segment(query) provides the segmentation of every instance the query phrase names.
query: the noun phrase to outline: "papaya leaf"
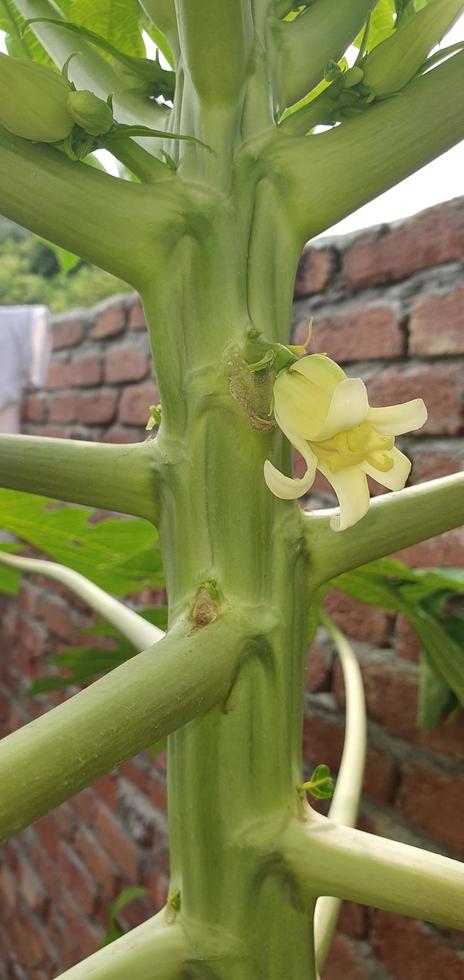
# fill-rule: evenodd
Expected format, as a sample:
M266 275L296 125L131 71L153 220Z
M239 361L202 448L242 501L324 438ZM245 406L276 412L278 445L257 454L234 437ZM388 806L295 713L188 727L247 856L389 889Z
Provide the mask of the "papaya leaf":
M80 572L107 591L120 595L138 591L145 586L163 586L163 579L160 553L157 545L157 533L154 527L141 519L122 519L108 518L97 523L90 523L96 511L81 507L56 506L56 502L39 496L2 489L0 493L0 526L6 528L54 559Z
M73 0L68 13L69 20L79 25L93 30L101 37L108 41L121 51L134 56L139 57L145 55L145 48L141 34L141 21L142 15L138 0L99 0L98 5L92 0Z

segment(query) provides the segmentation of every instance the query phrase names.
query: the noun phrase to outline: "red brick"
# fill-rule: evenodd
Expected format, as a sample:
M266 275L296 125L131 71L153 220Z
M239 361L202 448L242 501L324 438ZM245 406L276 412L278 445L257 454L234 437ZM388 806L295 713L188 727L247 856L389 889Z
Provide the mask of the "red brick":
M145 426L149 417L149 405L158 403L159 397L158 392L154 383L144 383L146 384L128 386L123 392L119 408L119 422L134 425Z
M349 939L342 935L336 935L333 941L324 967L321 973L321 980L369 980L369 975L366 967L361 957Z
M37 971L43 968L52 971L57 964L49 941L42 927L32 915L21 918L14 913L5 921L9 938L9 947L16 951L19 961L23 967L29 971L28 976L32 978L41 976Z
M414 449L413 456L413 465L411 483L414 484L440 478L453 473L461 472L463 467L463 456L450 452L446 445L441 448L433 451L428 447Z
M156 911L160 910L165 905L168 893L169 884L167 879L156 871L152 871L147 877L145 883L149 892L149 896Z
M46 914L50 899L45 892L39 879L34 869L27 861L24 856L20 856L19 863L19 874L17 880L18 888L22 897L30 908L42 918L46 916Z
M416 827L425 832L444 845L460 853L464 853L463 815L464 809L464 777L445 775L417 765L403 766L398 803L399 811Z
M326 289L334 275L337 264L337 252L332 248L326 248L316 249L308 246L303 252L299 263L296 278L294 294L294 299L299 299L306 296L322 292Z
M80 343L83 337L83 326L78 320L66 319L54 321L52 328L52 345L54 350L64 348L73 347Z
M146 330L146 322L142 304L139 298L136 298L132 304L129 313L128 326L130 330Z
M113 426L106 431L103 437L103 441L110 444L131 444L134 440L134 431L115 426Z
M97 891L95 882L83 863L66 843L60 842L58 849L58 864L63 883L72 895L74 900L83 912L90 915L95 910L97 898Z
M18 647L27 654L28 659L33 661L40 660L43 656L45 649L45 636L39 625L33 622L29 622L25 620L21 620L18 625L17 633Z
M308 653L305 675L305 689L313 693L325 690L330 690L330 681L333 662L333 652L329 642L316 640Z
M407 739L413 739L416 732L417 681L415 674L405 670L400 670L398 664L384 664L376 663L366 665L363 670L367 708L370 717L381 724L392 734Z
M345 633L355 640L362 642L367 642L377 645L386 645L392 629L393 618L392 614L378 608L368 606L334 589L326 596L325 604L329 614Z
M342 363L373 358L397 358L405 354L406 340L401 327L400 318L396 310L388 306L379 304L359 308L355 310L349 309L330 316L318 316L314 323L314 348L323 351L337 361ZM297 326L295 343L304 342L306 323Z
M114 420L116 413L118 399L118 395L114 392L95 391L95 393L82 395L78 403L77 416L79 422L91 424L105 424L110 423Z
M103 310L98 316L91 332L93 337L100 338L106 338L120 334L126 328L126 310L124 304L120 302L114 302Z
M95 830L100 840L105 849L133 885L138 882L138 865L137 850L134 844L123 830L115 816L109 811L105 804L98 801L96 808Z
M75 850L81 857L98 886L102 897L106 900L112 899L119 888L120 882L120 877L112 861L105 853L96 837L85 826L79 826L74 843Z
M48 898L52 904L52 912L58 904L61 894L61 877L59 871L57 861L56 850L58 843L56 839L48 850L48 845L44 844L44 846L37 845L32 848L30 854L36 872L45 889ZM39 823L44 824L43 819Z
M448 364L437 363L433 365L409 365L404 369L387 369L375 374L368 383L369 396L371 405L376 406L394 404L418 397L423 397L427 406L429 417L427 423L418 431L416 435L433 434L441 434L451 436L459 434L463 425L464 387L464 371L459 363Z
M410 349L412 354L422 356L432 356L456 354L464 354L464 287L445 293L422 294L416 301L412 309L409 323Z
M372 915L371 943L377 954L395 980L464 980L464 963L458 953L448 946L445 940L429 931L424 925L413 920L378 911Z
M426 211L400 225L363 235L357 239L344 256L343 266L346 283L350 290L408 278L420 270L431 268L442 263L461 258L464 250L464 209L452 204L446 204Z
M464 763L464 713L461 713L451 721L445 719L428 732L418 732L416 736L417 743L452 756L458 760Z
M464 531L461 527L444 534L419 543L397 553L397 557L413 567L435 567L439 566L460 567L464 566Z
M17 903L18 895L17 880L11 869L4 863L0 868L0 903L4 911L9 908L14 908Z
M147 788L148 795L155 808L163 814L167 814L167 789L165 781L152 771Z
M118 795L118 777L116 772L111 772L98 780L94 785L95 792L109 805L111 809L115 809L117 805Z
M56 396L50 401L49 412L49 418L51 422L67 423L76 421L77 417L77 398L75 394ZM50 436L53 433L49 432Z
M64 923L67 934L73 937L76 946L77 954L77 959L82 959L95 952L102 935L102 930L94 927L82 913L69 895L65 895L60 904L60 910Z
M72 365L68 363L54 361L49 366L46 378L45 387L46 389L51 390L65 388L73 385L72 369Z
M21 610L31 616L37 616L39 612L41 597L36 588L24 577L21 583L18 603Z
M338 922L338 930L356 939L363 939L367 933L367 908L345 900L342 904Z
M35 422L44 422L46 417L46 402L43 397L30 395L25 398L22 407L22 419L26 421Z
M101 358L94 356L92 357L84 358L72 362L72 385L78 387L89 387L97 385L102 381L103 371L103 366Z
M419 640L416 632L407 619L401 615L398 615L395 626L395 653L402 658L414 662L418 662L420 647Z
M105 366L105 379L107 383L115 383L141 380L147 376L149 364L149 358L145 353L127 348L119 348L115 350L112 350L107 354Z
M72 626L70 614L68 608L63 604L49 600L44 602L42 610L43 619L47 627L51 632L65 640L69 640L72 635Z

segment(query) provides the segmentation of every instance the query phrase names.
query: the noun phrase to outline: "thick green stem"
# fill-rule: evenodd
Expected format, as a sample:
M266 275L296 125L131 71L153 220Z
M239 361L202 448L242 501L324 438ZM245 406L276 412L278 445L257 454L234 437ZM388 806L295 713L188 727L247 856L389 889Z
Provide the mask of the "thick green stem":
M314 562L311 577L315 584L320 584L346 571L457 527L464 523L464 474L460 473L411 487L399 492L379 497L371 502L367 515L355 526L341 532L333 532L330 527L330 512L323 512L303 515L306 537Z
M152 443L125 445L112 445L70 440L21 435L0 435L0 487L34 493L73 503L78 503L146 518L156 525L157 519L156 492Z
M0 745L0 839L5 839L38 818L153 742L228 698L241 660L250 652L248 639L251 630L229 613L203 629L196 629L194 624L186 622L157 644L114 670L66 702L3 739Z
M457 861L394 841L378 837L346 827L340 827L309 809L306 821L291 822L283 833L279 844L285 865L290 869L310 901L314 894L326 894L452 928L462 929L464 925L464 908L462 899L464 886L464 865Z
M315 236L415 171L460 141L464 135L464 119L462 109L464 90L464 52L460 52L419 79L412 82L397 96L369 106L363 114L336 127L327 132L300 138L287 136L282 132L269 156L282 180L287 183L287 198L293 226L300 229L301 242Z
M28 558L0 551L0 563L21 573L40 575L59 582L76 595L109 623L116 627L137 650L141 651L162 639L165 635L163 631L147 621L137 613L110 595L81 574L61 564L40 559Z

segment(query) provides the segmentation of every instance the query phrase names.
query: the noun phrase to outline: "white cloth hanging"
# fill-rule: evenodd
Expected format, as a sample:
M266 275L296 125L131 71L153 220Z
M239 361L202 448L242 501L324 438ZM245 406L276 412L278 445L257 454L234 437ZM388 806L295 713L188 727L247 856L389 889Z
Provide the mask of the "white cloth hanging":
M20 415L20 407L25 389L29 387L40 387L44 384L50 356L51 345L48 309L40 304L23 306L0 306L0 432L15 432L19 431Z

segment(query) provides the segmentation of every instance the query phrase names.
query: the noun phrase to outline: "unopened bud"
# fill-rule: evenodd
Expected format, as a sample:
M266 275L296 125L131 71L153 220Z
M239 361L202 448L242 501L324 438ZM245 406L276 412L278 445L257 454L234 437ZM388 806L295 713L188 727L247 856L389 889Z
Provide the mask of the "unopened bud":
M68 110L74 121L88 134L94 136L102 135L108 132L113 124L113 114L110 105L96 96L95 94L88 90L69 91L67 103Z
M0 124L12 134L34 142L55 142L65 139L69 134L73 126L73 120L67 108L69 86L65 79L50 69L32 62L19 60L0 52Z

